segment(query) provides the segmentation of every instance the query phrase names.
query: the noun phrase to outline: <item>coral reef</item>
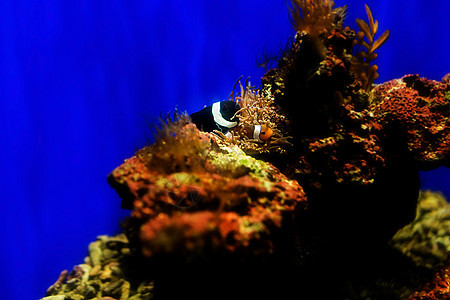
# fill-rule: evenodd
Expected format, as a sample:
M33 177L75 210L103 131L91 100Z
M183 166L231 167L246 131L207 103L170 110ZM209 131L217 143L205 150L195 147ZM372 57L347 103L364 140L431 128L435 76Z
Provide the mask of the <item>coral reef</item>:
M333 10L334 1L325 0L321 1L297 0L291 0L291 10L292 22L295 30L299 32L305 32L312 40L317 51L321 57L325 57L327 50L322 40L322 36L328 34L333 29L337 10Z
M417 75L407 75L400 79L389 81L374 88L373 99L369 108L379 117L381 123L392 123L396 125L403 136L407 145L409 153L413 156L415 162L421 170L426 170L431 169L441 166L449 166L450 138L449 118L450 108L450 85L445 80L445 76L442 82L421 78Z
M150 266L137 255L133 251L124 234L111 237L101 236L89 245L89 251L84 263L74 267L72 271L63 271L57 281L48 289L47 294L42 300L63 300L96 299L108 300L115 299L145 300L156 299L155 290L155 281L151 279L152 270ZM403 299L446 299L449 295L450 277L448 273L448 266L439 268L434 272L428 273L410 266L386 277L369 280L361 280L360 273L357 279L348 277L339 280L339 276L334 279L336 283L333 298L338 299L340 294L351 295L357 299ZM433 204L430 208L424 203L426 212L441 210L433 205L443 199L437 194L424 192L422 198L423 203L432 200ZM415 236L409 234L401 241L405 244L415 244ZM181 287L179 282L173 282L177 288ZM270 299L276 299L276 295L271 295ZM342 289L346 286L351 286L351 289ZM328 270L326 274L330 276L332 272ZM275 281L268 284L275 285ZM236 294L235 298L241 299Z
M291 250L295 238L294 231L295 215L306 209L306 196L297 181L290 180L272 165L247 155L237 146L213 134L201 132L192 124L185 124L183 134L166 137L174 143L162 153L160 148L152 146L137 152L136 156L128 159L110 174L109 181L118 191L123 200L122 206L134 208L125 230L133 249L147 261L155 273L156 295L180 292L170 287L170 274L166 274L167 269L182 275L190 271L189 265L205 272L194 278L189 277L182 283L184 293L199 297L200 292L206 297L213 289L226 284L234 287L227 290L230 296L245 284L248 292L248 287L265 281L276 281L280 271L294 255ZM170 165L163 171L153 168L149 161L162 155L170 156L181 148L190 154L191 143L185 143L185 139L204 142L210 145L206 155L200 159L192 156L185 157L185 161L202 161L201 169L180 169ZM198 278L209 283L201 292L194 288ZM171 127L166 131L178 130L179 121L164 125ZM235 274L236 268L244 270L239 274ZM180 161L174 160L172 164L178 165ZM244 281L243 277L253 277Z
M190 121L189 117L186 113L180 114L175 112L173 116L168 115L160 120L160 125L155 135L156 141L152 145L140 150L137 155L145 160L148 168L162 173L169 174L175 172L196 170L202 172L207 153L209 149L209 140L206 136L197 134L197 128L192 124L186 126Z
M122 196L125 208L132 204L133 210L130 223L136 223L134 230L138 230L145 256L151 256L160 253L178 252L179 254L202 253L207 248L225 249L231 252L255 247L250 253L270 253L273 249L271 234L277 229L282 229L283 217L287 212L302 209L306 206L306 198L302 189L296 181L289 180L273 166L248 156L238 147L211 134L198 131L192 124L187 124L184 128L186 136L190 140L200 140L211 145L201 170L173 172L167 170L175 170L169 166L163 173L149 166L148 160L161 155L170 155L171 151L165 148L163 154L159 148L153 147L149 150L144 150L146 157L139 151L136 156L127 160L110 174L109 181L119 190L127 192ZM180 139L179 144L170 145L176 153L181 148L185 149L193 146ZM198 160L193 154L189 154L189 161Z
M274 96L274 104L287 120L290 126L292 149L283 161L273 161L283 173L299 182L308 196L309 216L305 226L332 245L342 244L345 239L346 250L335 249L337 253L344 255L354 251L360 255L363 249L376 249L380 245L385 245L397 230L414 219L416 202L420 186L418 171L428 169L447 164L449 147L447 137L450 129L446 123L450 113L447 107L449 86L447 81L437 82L411 75L370 88L378 70L369 71L376 56L373 52L389 38L389 31L385 31L377 41L374 36L378 29L378 22L374 21L370 9L366 7L370 25L361 20L358 21L362 34L343 27L341 22L326 22L333 25L318 35L327 49L325 58L319 52L314 37L300 25L290 51L279 62L277 67L267 72L262 79L263 91ZM317 9L327 15L332 14L333 3L322 1L305 1L297 4L297 10L292 11L294 20L300 20L298 9L307 15L312 10ZM365 55L374 54L371 58L366 57L361 63L367 67L365 71L355 67L355 62L361 54L352 54L360 43L366 50ZM322 28L323 24L309 22L308 24ZM363 42L364 35L369 42Z
M416 213L420 187L419 171L449 165L450 151L450 74L440 82L409 75L373 86L378 74L375 51L390 37L387 30L375 41L378 25L367 6L368 23L358 19L359 33L343 26L346 7L334 8L334 2L325 0L292 0L291 14L296 34L276 65L261 78L262 88L256 89L246 82L235 96L234 89L229 97L242 107L236 114L240 121L238 126L230 130L231 136L200 131L185 114L164 118L157 131L155 143L142 149L110 173L108 181L122 199L122 207L132 210L131 216L124 224L131 259L125 265L134 268L144 279L144 287L155 286L151 296L157 299L194 298L199 299L232 298L284 299L293 295L299 298L366 299L425 299L448 298L448 267L438 271L426 267L448 266L448 220L444 200L423 193ZM91 264L98 264L98 259L90 258L85 267L77 268L66 283L66 272L50 290L55 297L86 288L87 284L69 287L71 280L83 281ZM108 289L116 291L119 285L123 294L105 294L95 287L96 295L123 299L127 289L130 296L140 289L125 279ZM256 124L268 126L274 133L268 140L260 141L249 138L245 131ZM413 222L396 234L397 230Z

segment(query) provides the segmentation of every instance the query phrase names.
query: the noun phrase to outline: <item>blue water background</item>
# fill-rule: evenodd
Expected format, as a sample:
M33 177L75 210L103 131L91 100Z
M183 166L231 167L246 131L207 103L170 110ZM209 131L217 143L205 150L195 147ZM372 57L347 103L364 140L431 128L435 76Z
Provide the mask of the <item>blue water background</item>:
M60 272L82 262L87 252L87 244L101 234L113 234L119 231L118 222L128 214L120 209L120 200L106 182L106 175L145 143L152 134L148 122L153 123L160 114L176 108L192 112L217 100L225 99L239 75L249 76L256 86L263 71L254 63L263 50L277 52L293 34L284 0L263 1L247 0L212 1L208 0L64 1L18 1L6 0L0 2L0 98L1 232L0 279L2 299L37 299L44 296L46 288L56 280ZM380 49L378 63L381 82L410 73L418 73L429 78L439 80L450 71L450 29L449 22L450 0L407 1L367 0L380 24L380 31L391 29L391 39ZM443 191L450 199L449 170L441 167L438 171L422 173L424 187ZM337 5L350 4L347 24L354 28L354 18L365 18L364 1L336 1Z

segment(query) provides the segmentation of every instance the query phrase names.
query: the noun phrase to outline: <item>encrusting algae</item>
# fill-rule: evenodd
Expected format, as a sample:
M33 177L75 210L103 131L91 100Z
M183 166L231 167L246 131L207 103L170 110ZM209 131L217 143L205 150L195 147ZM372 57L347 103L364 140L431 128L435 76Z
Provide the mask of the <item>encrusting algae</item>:
M190 140L201 140L210 144L209 153L204 157L189 156L189 161L204 160L201 169L176 169L170 167L161 172L151 167L145 157L138 155L127 160L110 175L110 182L121 190L126 190L132 195L122 196L126 207L132 204L134 208L131 218L131 223L137 224L134 230L138 230L145 255L151 256L161 252L165 254L172 252L189 253L189 248L205 244L221 249L225 248L231 250L240 249L244 250L252 240L260 240L261 249L254 252L269 253L272 246L267 236L271 236L271 231L282 227L283 213L304 207L306 200L301 188L297 182L289 180L273 166L248 156L238 147L218 138L212 134L198 131L194 126L190 132ZM173 149L164 149L164 155L172 156L171 152L181 148L185 149L194 145L184 144L182 138L173 143ZM150 157L158 156L159 148L152 148ZM200 249L195 250L199 253L205 253ZM192 124L186 124L190 131ZM178 162L173 159L172 164Z
M142 149L110 173L108 181L122 199L122 207L133 210L124 226L128 250L115 262L119 267L131 271L122 273L120 288L127 281L128 292L114 295L103 290L110 277L106 276L96 286L83 281L85 270L79 272L76 283L65 277L49 290L47 299L81 299L68 292L70 283L85 299L164 299L188 298L205 299L218 298L291 299L449 299L448 250L419 254L424 248L441 249L441 236L426 239L426 248L416 238L418 231L429 225L427 219L415 218L420 186L418 171L450 165L450 74L440 82L411 75L375 85L378 74L376 50L389 39L389 29L376 38L379 26L367 5L368 22L357 19L358 33L343 25L347 6L335 8L333 0L292 0L290 10L295 36L275 66L262 77L260 90L238 80L226 103L217 103L203 109L201 114L175 114L162 120L154 143ZM433 219L434 229L445 224L445 218ZM440 261L426 259L428 254L440 257ZM201 127L205 115L210 126Z

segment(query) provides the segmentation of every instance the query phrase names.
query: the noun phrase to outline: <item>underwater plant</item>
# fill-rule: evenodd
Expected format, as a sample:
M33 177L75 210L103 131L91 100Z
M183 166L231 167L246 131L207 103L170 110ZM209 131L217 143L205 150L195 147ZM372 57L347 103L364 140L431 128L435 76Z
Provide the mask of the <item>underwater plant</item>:
M352 70L363 84L363 89L368 92L372 89L372 83L380 76L377 72L378 66L372 63L379 55L374 51L378 49L388 40L390 34L389 30L384 31L382 35L377 39L375 39L375 35L378 31L378 20L374 21L372 13L368 5L366 3L365 7L369 22L369 24L361 19L356 19L356 22L360 30L356 35L354 42L354 45L359 45L366 49L360 51L353 57L352 64Z
M173 116L167 115L160 118L160 124L156 128L155 143L137 151L136 156L144 161L149 168L168 174L176 172L202 170L210 145L209 139L205 136L200 134L186 113L181 113L174 112Z

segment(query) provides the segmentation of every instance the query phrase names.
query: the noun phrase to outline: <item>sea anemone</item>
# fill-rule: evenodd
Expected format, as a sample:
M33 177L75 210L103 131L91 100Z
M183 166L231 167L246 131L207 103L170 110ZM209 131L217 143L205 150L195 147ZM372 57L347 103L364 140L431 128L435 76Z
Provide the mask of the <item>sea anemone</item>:
M321 58L325 58L327 51L327 49L323 41L322 36L331 32L335 25L336 15L343 9L339 8L333 9L334 5L334 1L326 0L291 0L291 7L289 8L291 15L291 22L298 33L304 32L309 35L317 51Z
M144 161L149 168L167 174L178 172L182 172L202 170L210 147L210 140L208 136L200 132L191 121L189 116L185 113L180 114L175 112L171 118L170 114L160 118L160 125L156 128L155 143L140 150L136 154L137 157Z
M230 139L232 143L237 145L247 153L260 153L273 152L284 153L287 147L291 145L289 141L290 137L280 128L280 124L286 121L283 115L277 109L273 100L273 96L252 86L248 80L244 83L244 87L238 79L235 86L239 83L240 89L240 93L234 96L234 87L230 98L239 104L241 108L236 114L239 119L239 124L232 131L232 135ZM260 125L270 130L272 134L270 138L263 142L249 138L248 131L256 125Z

